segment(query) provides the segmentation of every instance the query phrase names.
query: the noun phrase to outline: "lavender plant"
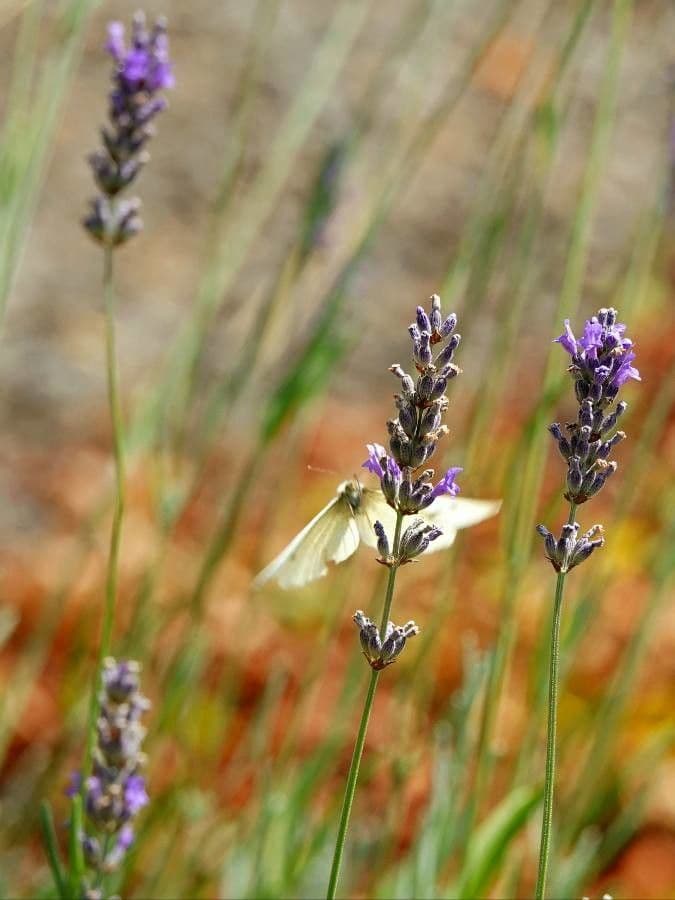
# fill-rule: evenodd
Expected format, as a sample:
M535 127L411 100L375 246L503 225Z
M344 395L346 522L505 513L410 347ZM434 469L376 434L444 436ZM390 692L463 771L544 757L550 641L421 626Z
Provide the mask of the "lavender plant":
M134 661L117 662L110 657L104 661L99 717L96 726L97 739L94 753L92 773L83 779L82 773L75 774L69 794L84 796L85 827L75 838L81 843L85 872L81 883L76 885L78 895L93 900L102 900L107 876L118 869L134 839L133 821L148 801L144 777L140 773L146 759L140 748L146 731L140 720L151 704L140 692L140 665Z
M159 18L149 30L144 14L138 11L133 17L129 44L125 40L125 28L121 22L110 22L105 48L113 60L112 87L109 97L109 124L101 129L102 147L88 158L99 192L91 201L91 210L83 222L85 229L103 247L103 282L106 330L106 367L115 463L115 500L106 579L105 605L97 671L90 707L83 786L91 766L99 695L104 659L109 655L117 591L118 563L124 507L124 447L123 424L119 396L115 341L113 270L114 250L140 232L142 225L139 215L140 201L137 197L127 198L121 195L135 180L148 159L146 145L154 133L153 120L167 105L161 92L173 86L174 81L169 55L165 21Z
M396 515L392 541L379 520L374 524L380 563L390 569L379 627L360 610L354 615L364 656L372 670L347 779L327 893L328 900L335 897L350 817L369 720L381 671L395 662L410 638L420 632L413 620L399 627L390 620L396 576L400 566L415 560L442 534L441 528L426 522L421 515L441 494L456 496L460 489L454 479L461 469L453 466L433 485L434 470L428 467L440 440L449 430L441 421L448 407L447 385L461 372L452 360L461 339L454 331L458 320L454 314L442 318L440 297L433 295L429 312L417 307L416 320L408 329L412 340L413 362L418 375L415 381L398 363L389 368L400 380L400 392L395 395L397 416L387 422L390 454L381 444L368 444L369 456L362 466L379 478L383 496ZM403 530L404 518L414 516L413 521Z
M558 690L559 642L564 586L567 573L604 544L603 525L596 524L580 536L580 526L576 521L576 508L597 494L617 468L617 463L609 458L614 447L625 438L625 432L616 429L617 423L627 408L625 401L616 402L621 387L631 379L640 380L639 372L632 364L635 358L632 341L625 336L626 326L617 321L618 315L614 308L603 308L585 324L582 336L577 340L567 319L563 334L555 340L572 356L568 371L573 377L578 408L576 421L566 425L564 431L559 423L553 423L549 429L567 466L565 498L569 503L568 519L558 539L543 525L538 525L537 530L544 540L546 555L557 574L551 638L549 681L547 746L542 826L536 895L539 900L545 897L551 845L555 767Z
M115 498L106 577L104 613L94 685L91 695L83 768L73 798L70 828L71 889L85 863L99 874L91 896L98 896L102 874L112 869L128 847L132 837L129 821L146 801L142 779L135 773L140 761L138 751L143 732L138 720L146 704L138 692L136 664L108 664L117 592L119 554L124 505L124 442L116 363L113 274L114 250L141 231L140 200L121 195L134 182L148 158L146 146L153 133L153 119L167 104L160 92L174 85L164 20L159 20L148 30L143 12L137 12L132 21L130 41L126 43L124 26L118 22L109 23L106 49L113 60L112 87L109 97L109 124L101 129L102 147L88 158L99 193L92 199L90 212L83 221L84 228L103 248L103 284L106 339L106 368L115 464ZM67 891L61 874L50 811L46 805L43 809L43 831L54 878L62 897ZM80 848L82 814L105 831L105 838L85 837Z

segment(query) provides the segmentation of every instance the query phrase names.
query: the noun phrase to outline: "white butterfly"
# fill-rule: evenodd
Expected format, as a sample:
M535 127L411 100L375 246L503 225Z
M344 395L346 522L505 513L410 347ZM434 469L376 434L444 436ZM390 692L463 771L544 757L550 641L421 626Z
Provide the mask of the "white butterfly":
M315 516L275 559L258 574L253 583L256 588L274 579L283 588L296 588L322 577L328 572L328 563L341 563L356 551L361 540L369 547L376 547L377 543L373 525L379 519L391 540L394 532L396 513L387 503L381 490L365 488L356 480L341 482L334 498ZM436 498L432 505L418 514L424 520L441 528L444 533L429 545L427 553L448 548L454 541L458 530L477 524L498 513L501 501L479 500L442 495Z

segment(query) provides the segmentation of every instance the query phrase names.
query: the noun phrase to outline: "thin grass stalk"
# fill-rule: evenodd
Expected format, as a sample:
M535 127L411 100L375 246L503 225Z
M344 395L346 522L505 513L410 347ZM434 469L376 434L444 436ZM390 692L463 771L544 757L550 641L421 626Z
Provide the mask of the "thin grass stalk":
M372 669L371 674L347 779L344 797L339 822L327 893L327 900L334 900L336 893L352 807L355 794L366 735L380 674L378 670ZM380 633L384 634L388 623L393 599L398 564L390 566L381 621ZM403 515L398 511L392 549L393 558L397 559L400 549L400 543Z
M58 843L51 808L47 802L43 801L40 807L40 822L43 839L50 868L56 889L60 900L69 900L69 895L59 856Z
M3 197L2 219L0 223L0 326L3 322L6 305L17 268L22 244L37 198L47 156L69 78L78 54L88 14L96 0L72 0L62 11L57 21L58 39L48 51L40 81L30 104L32 117L27 120L26 96L32 92L31 78L35 60L17 50L15 77L8 100L7 116L0 153L0 185L7 179L8 196ZM27 41L31 38L30 55L37 52L31 31L36 27L41 5L35 3L26 12L26 30L23 34Z
M115 302L113 276L113 247L108 242L104 247L104 262L103 281L105 324L106 366L109 408L112 428L112 438L115 469L115 497L106 575L104 612L93 688L90 702L85 754L82 779L83 792L91 770L96 733L96 726L104 660L110 653L115 610L118 590L119 557L125 502L125 478L123 422L119 393L116 353L115 318Z

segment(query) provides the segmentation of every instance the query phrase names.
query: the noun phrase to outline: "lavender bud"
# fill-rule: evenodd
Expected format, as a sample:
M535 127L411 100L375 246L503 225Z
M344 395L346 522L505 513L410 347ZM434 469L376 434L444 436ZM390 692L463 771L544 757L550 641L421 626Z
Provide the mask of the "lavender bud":
M433 355L431 349L430 342L431 334L427 331L422 331L420 334L420 344L419 351L415 356L422 367L426 367L432 364L433 360Z
M447 378L438 378L434 383L433 388L431 392L430 399L433 401L437 400L444 396L444 393L447 386Z
M603 435L610 431L615 427L618 420L623 414L627 408L628 404L622 401L617 404L615 412L602 421L601 431Z
M581 487L583 478L580 466L580 459L576 456L571 456L568 462L568 471L567 482L569 493L576 493Z
M389 542L384 527L379 520L374 523L374 528L377 538L377 549L383 561L387 561L390 556L390 551Z
M432 431L436 431L441 426L441 415L437 405L433 405L425 410L421 417L420 428L420 435L425 435Z
M402 394L405 399L410 401L414 400L415 394L415 388L413 380L402 368L399 364L395 364L390 367L389 371L393 372L396 376L400 378L402 383L401 388Z
M585 460L588 454L589 448L589 441L591 433L591 427L586 425L579 428L575 434L572 443L572 449L575 455L579 457L581 460Z
M355 623L359 629L359 637L362 649L367 660L371 663L379 658L381 645L378 628L361 610L357 610L353 617Z
M582 426L592 427L593 423L593 407L591 401L586 400L581 403L579 413L579 424Z
M549 431L557 442L559 451L565 460L569 460L572 453L571 445L567 438L564 436L560 427L559 423L552 423L549 427Z
M439 330L440 336L444 338L450 335L454 330L456 326L457 322L457 316L453 313L447 317L440 327Z
M420 332L424 331L431 333L433 329L429 317L421 305L416 308L416 315L417 325Z
M401 626L396 626L390 622L388 624L386 637L382 644L382 647L380 660L383 667L394 662L396 658L402 651L408 638L419 633L419 628L412 620Z
M441 302L440 298L437 294L433 294L430 299L431 304L430 329L434 334L438 334L441 327Z
M436 359L436 363L437 367L441 368L450 363L452 360L455 351L459 345L461 340L461 335L458 334L454 334L446 346L438 355Z
M398 418L401 426L406 435L411 439L415 436L417 425L417 417L415 409L411 406L407 404L400 408Z
M415 519L411 525L407 528L402 537L400 545L400 563L408 562L418 556L426 550L430 542L438 538L443 532L436 527L425 523L423 519Z
M434 388L435 380L431 375L426 374L418 378L416 392L416 401L418 405L425 405L430 402L432 393Z
M557 545L554 536L542 523L536 526L537 532L544 538L547 557L555 564L557 557Z

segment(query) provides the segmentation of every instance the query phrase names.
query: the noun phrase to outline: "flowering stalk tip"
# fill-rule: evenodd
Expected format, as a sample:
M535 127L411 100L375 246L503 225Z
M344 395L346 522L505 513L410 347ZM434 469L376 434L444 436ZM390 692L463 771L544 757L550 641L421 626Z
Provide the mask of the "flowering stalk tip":
M416 380L397 363L389 369L400 381L400 391L394 395L397 416L386 423L389 436L389 452L379 443L367 444L368 457L362 466L380 479L381 489L390 506L404 515L413 515L430 506L437 497L445 494L456 496L460 490L454 479L463 469L453 466L434 484L434 470L426 466L436 450L438 442L449 430L442 420L449 403L445 391L450 380L461 372L452 360L461 339L454 331L458 318L452 314L443 319L439 296L432 295L430 311L417 307L415 320L408 329L411 338L413 362L417 373Z
M566 574L604 544L602 525L596 525L579 537L580 526L575 520L576 508L597 494L617 469L617 463L609 458L614 447L626 438L624 431L615 431L617 422L626 410L626 402L616 402L620 388L629 380L640 380L639 372L632 364L635 358L632 341L625 336L626 326L618 321L617 311L612 308L603 308L586 322L580 339L573 333L569 320L565 320L563 333L555 339L572 358L568 371L573 377L578 408L576 421L566 425L564 431L559 423L550 424L549 430L567 467L565 497L570 505L568 520L557 539L543 524L536 529L544 541L546 555L557 574L552 623L549 671L547 744L543 810L538 872L535 896L539 900L545 897L550 854L556 760L556 740L561 618Z
M140 202L137 198L123 199L117 196L133 182L149 158L145 146L154 133L153 119L166 107L167 102L160 92L173 87L174 79L170 60L165 19L159 18L151 30L147 28L144 14L140 12L133 17L130 37L127 45L123 23L111 22L108 27L108 37L105 48L113 60L112 88L109 99L109 124L101 130L102 147L90 155L89 161L100 194L91 200L91 211L82 224L97 242L114 246L124 243L142 229L142 223L139 214Z
M100 882L103 876L117 870L134 839L133 822L142 808L149 802L144 777L140 774L145 762L145 755L140 748L146 731L140 720L151 704L140 692L140 665L133 661L118 662L108 657L104 663L99 717L97 723L97 736L92 773L86 780L82 792L81 773L75 773L67 793L71 796L83 793L86 830L80 836L85 862L92 878L82 887L86 896L92 896L93 885Z

